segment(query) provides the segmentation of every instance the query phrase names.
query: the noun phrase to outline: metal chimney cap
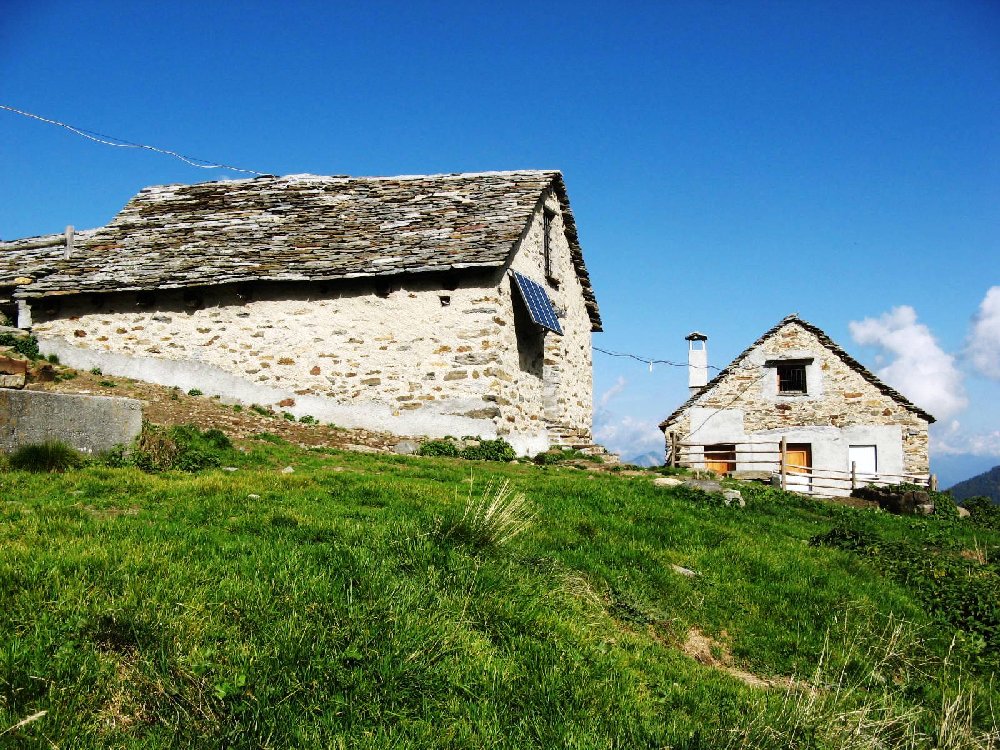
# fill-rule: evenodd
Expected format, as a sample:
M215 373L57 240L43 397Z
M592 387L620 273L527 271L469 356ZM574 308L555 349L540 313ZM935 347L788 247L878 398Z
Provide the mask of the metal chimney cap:
M707 341L708 336L697 331L694 331L684 338L689 341Z

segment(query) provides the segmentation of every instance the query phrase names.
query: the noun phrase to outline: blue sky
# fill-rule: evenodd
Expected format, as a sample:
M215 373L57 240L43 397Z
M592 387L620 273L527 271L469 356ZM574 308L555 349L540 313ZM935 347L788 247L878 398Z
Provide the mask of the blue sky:
M792 311L823 328L855 356L938 417L932 458L946 483L1000 462L1000 290L1000 231L1000 4L989 0L866 2L459 3L455 2L122 3L4 0L0 6L0 103L132 141L269 173L380 175L556 167L564 172L605 324L594 345L656 359L685 360L684 336L694 328L708 333L710 362L721 367L765 330ZM144 185L236 177L236 173L195 169L164 155L98 145L61 129L0 110L0 238L102 225ZM685 371L594 354L598 435L627 455L661 447L656 424L686 397Z

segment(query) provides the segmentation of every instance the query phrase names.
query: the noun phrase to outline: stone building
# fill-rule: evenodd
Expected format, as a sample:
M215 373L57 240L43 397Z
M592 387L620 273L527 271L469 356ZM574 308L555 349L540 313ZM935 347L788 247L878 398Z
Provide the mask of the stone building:
M582 254L563 178L556 170L384 178L354 178L304 175L151 187L142 191L104 228L0 243L0 306L38 337L43 352L57 354L65 364L265 405L343 425L420 436L503 436L524 454L558 444L590 442L592 415L591 333L601 330L601 318Z
M807 485L819 494L848 494L853 466L856 483L926 480L928 476L928 427L935 419L880 380L834 342L821 329L793 315L777 323L706 384L703 374L707 363L703 333L689 336L692 392L689 399L659 425L666 438L668 456L693 466L723 473L772 471L777 467L779 446L784 439L786 463L803 476L791 484Z

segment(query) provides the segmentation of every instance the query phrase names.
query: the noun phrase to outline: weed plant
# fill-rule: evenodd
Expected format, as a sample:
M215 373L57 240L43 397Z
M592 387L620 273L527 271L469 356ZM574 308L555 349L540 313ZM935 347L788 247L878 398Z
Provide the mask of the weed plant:
M425 456L448 457L458 457L460 453L458 446L451 439L442 439L440 440L429 440L422 442L418 450L418 455Z
M503 547L529 529L534 519L535 513L523 493L515 491L508 479L490 479L478 497L474 495L472 476L463 515L445 531L445 538L454 540L478 550L496 550Z
M0 346L8 347L20 354L33 361L38 360L41 356L38 345L38 340L33 336L23 336L7 333L0 333Z
M217 429L203 431L193 425L180 425L167 428L145 423L134 447L130 450L119 448L105 456L105 464L114 467L134 466L146 472L158 472L174 469L191 472L219 466L232 455L232 443L226 435Z
M988 497L980 496L976 496L965 500L962 504L965 509L969 511L970 515L970 522L983 528L994 531L1000 531L1000 505L993 503Z
M10 469L21 471L36 472L62 472L77 468L83 465L85 461L83 455L62 441L47 441L42 443L25 445L13 451L10 455L7 462Z

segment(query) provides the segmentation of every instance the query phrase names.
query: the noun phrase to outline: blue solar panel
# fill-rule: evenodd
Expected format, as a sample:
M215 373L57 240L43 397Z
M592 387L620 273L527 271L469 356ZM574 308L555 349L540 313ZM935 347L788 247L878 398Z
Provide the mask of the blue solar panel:
M560 335L564 335L551 302L542 286L518 272L512 272L522 298L530 314L532 320L538 325Z

